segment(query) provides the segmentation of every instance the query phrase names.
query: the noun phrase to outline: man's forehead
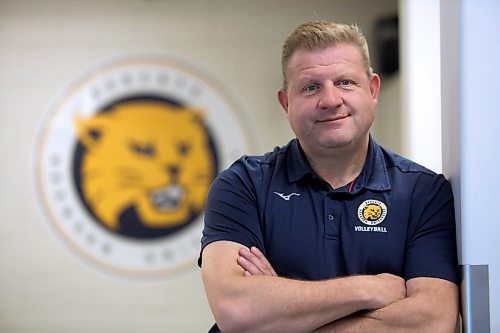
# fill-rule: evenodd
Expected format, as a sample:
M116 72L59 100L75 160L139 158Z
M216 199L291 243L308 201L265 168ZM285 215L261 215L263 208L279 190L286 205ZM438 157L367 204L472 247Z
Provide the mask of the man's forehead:
M338 64L346 64L363 67L362 57L359 49L351 44L343 43L341 44L335 45L323 48L312 49L302 48L297 49L292 56L288 65L288 70L299 71L330 66Z

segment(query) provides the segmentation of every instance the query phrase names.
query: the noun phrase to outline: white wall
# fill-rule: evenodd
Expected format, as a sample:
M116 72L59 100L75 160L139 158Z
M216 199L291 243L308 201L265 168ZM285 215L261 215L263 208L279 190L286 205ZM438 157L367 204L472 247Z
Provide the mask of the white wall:
M498 132L500 128L500 96L497 82L500 75L500 70L497 64L500 57L500 47L497 41L500 34L500 3L495 0L443 0L443 9L447 15L443 15L442 47L445 51L443 65L443 105L445 149L443 162L445 170L450 174L458 214L460 253L460 263L464 265L489 265L489 285L471 286L475 288L489 288L490 324L490 332L500 332L500 263L498 258L500 238L500 225L494 213L500 202L496 191L500 185L498 166L500 164ZM471 325L474 318L467 316L465 332L479 332L476 327L483 327L482 331L486 331L486 323L481 323L477 326ZM464 302L470 301L469 295L464 295ZM470 287L469 281L465 281L463 288ZM474 289L467 289L468 292L479 293ZM469 304L469 309L476 304Z
M287 0L265 1L197 0L167 1L112 0L96 1L46 0L0 0L0 150L3 156L0 166L0 287L0 332L201 332L206 330L213 320L205 298L197 267L161 281L131 280L103 272L82 261L53 237L37 205L34 193L31 164L36 130L51 100L58 91L88 68L113 56L139 51L164 51L185 58L212 73L230 88L249 112L254 126L258 129L261 151L287 142L292 136L282 112L275 101L275 92L281 82L279 63L281 43L296 24L313 19L327 19L358 23L370 39L374 18L381 14L396 13L396 1L311 1ZM382 89L375 135L382 142L398 150L400 137L387 135L398 116L398 76L389 80L390 91Z

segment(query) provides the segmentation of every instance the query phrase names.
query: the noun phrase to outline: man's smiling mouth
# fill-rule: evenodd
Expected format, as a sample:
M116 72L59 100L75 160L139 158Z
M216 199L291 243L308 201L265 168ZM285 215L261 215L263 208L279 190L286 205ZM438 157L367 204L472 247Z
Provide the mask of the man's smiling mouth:
M316 122L320 123L333 122L338 121L344 119L348 117L348 115L342 115L340 116L331 117L327 118L318 120Z

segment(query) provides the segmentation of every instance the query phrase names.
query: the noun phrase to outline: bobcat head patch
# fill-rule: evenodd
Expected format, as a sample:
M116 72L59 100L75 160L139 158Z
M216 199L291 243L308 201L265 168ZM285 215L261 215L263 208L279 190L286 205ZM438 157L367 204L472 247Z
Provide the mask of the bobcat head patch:
M364 224L372 226L377 225L383 222L386 217L387 213L387 209L386 205L382 202L378 200L370 199L371 200L366 200L361 203L358 208L358 217L360 221Z

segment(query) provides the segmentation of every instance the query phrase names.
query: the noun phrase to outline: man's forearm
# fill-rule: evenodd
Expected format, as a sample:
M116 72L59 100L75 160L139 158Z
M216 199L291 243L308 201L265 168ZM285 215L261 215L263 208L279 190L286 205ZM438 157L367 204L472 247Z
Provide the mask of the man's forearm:
M458 287L454 284L442 279L421 277L407 280L407 297L375 311L369 311L345 317L324 326L313 332L336 332L342 333L371 332L414 332L418 333L425 332L441 333L454 332L458 313ZM248 275L275 275L272 266L258 249L253 248L251 254L247 251L239 251L246 260L237 262L246 270Z
M226 308L220 308L218 321L229 333L234 327L236 331L263 332L308 332L329 322L346 316L360 310L372 306L372 296L368 293L364 294L363 287L370 283L361 277L346 278L335 280L311 282L307 281L300 281L267 276L250 276L239 282L242 289L227 298ZM228 290L231 294L235 289Z
M454 333L458 314L458 292L457 287L453 284L444 280L423 278L415 282L428 285L424 288L420 288L406 298L391 304L381 309L352 315L341 319L326 325L313 332L318 333L364 333L368 332L373 333L388 333L393 332L424 333L428 332L437 333Z
M202 270L207 296L218 325L225 332L310 332L317 328L362 309L373 309L382 307L404 297L405 289L401 279L387 274L376 276L358 276L322 281L298 281L275 276L244 274L245 270L236 263L241 245L228 242L217 242L206 247L203 253L203 263Z

